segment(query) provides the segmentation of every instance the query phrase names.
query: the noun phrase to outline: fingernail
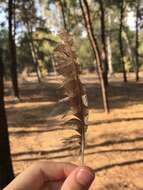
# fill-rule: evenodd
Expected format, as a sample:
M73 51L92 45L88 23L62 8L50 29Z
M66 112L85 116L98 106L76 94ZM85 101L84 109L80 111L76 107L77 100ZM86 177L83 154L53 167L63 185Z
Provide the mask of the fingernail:
M89 187L94 179L95 176L93 172L91 171L90 170L90 169L85 168L81 168L77 173L76 178L78 183L85 187Z

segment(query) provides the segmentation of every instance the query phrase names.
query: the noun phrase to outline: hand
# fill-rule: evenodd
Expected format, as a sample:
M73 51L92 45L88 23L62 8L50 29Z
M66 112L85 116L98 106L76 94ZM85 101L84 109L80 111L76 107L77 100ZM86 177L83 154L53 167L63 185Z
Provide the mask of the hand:
M92 170L86 167L78 167L72 164L64 163L60 163L44 161L33 165L31 167L21 174L7 186L4 190L88 190L91 184L94 179L94 174Z

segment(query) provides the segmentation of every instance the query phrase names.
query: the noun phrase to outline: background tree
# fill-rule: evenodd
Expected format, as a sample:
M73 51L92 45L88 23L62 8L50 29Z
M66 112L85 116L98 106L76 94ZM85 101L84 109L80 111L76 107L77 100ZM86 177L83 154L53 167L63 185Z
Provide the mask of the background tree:
M59 0L59 3L61 10L63 21L63 25L66 31L68 31L68 29L66 19L66 14L65 16L67 5L65 0Z
M8 18L9 28L9 50L10 54L11 68L11 75L12 83L13 87L14 95L17 99L19 99L19 95L18 80L17 69L17 65L16 48L15 39L16 33L16 29L15 12L15 0L9 0L8 3L8 10L9 14Z
M104 76L105 74L102 65L103 67L102 63L101 54L98 43L97 44L97 39L95 37L92 25L90 14L90 12L88 4L86 0L81 0L79 1L80 3L81 8L83 16L83 17L85 24L85 25L88 35L91 45L92 46L96 61L99 75L100 80L101 84L102 95L103 99L104 108L106 112L109 112L109 108L107 96L107 86L106 88L107 81L105 81L105 77Z
M112 54L111 39L111 23L112 25L111 18L111 10L107 10L107 14L106 12L107 16L107 24L106 37L107 49L108 63L109 73L111 76L114 72L113 64L112 61L113 61L112 58Z
M121 0L120 11L120 23L119 36L120 52L120 56L121 56L120 58L122 69L123 74L123 78L124 82L127 82L127 77L125 65L125 57L124 53L123 40L122 38L123 34L124 21L126 8L127 4L126 6L126 2L125 0Z
M136 81L140 80L139 79L139 31L140 17L140 0L137 0L136 4L135 8L136 6L136 52L135 50L136 54L136 66L135 70L136 76Z
M108 64L109 66L108 59L107 44L106 32L105 17L106 16L105 13L106 10L104 5L104 1L102 0L98 0L100 9L100 15L101 29L101 33L102 49L102 54L103 70L104 71L103 75L106 87L108 84Z
M12 165L12 162L10 152L9 138L8 131L7 121L6 117L4 101L4 88L3 77L4 69L2 59L2 49L0 49L0 189L3 189L14 177Z
M39 17L38 17L36 13L35 2L33 1L29 1L23 2L19 1L17 2L17 6L18 14L17 12L18 21L19 25L25 26L25 27L27 31L27 37L29 45L31 52L31 53L35 67L36 74L39 82L41 82L41 78L42 76L39 64L38 50L36 49L33 38L33 32L38 26L40 22L41 25L42 21Z

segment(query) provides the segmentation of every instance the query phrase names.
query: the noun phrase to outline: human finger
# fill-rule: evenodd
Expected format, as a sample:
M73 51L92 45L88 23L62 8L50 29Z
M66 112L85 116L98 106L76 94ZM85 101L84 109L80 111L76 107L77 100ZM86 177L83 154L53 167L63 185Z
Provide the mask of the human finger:
M17 177L14 181L7 186L4 190L18 190L16 189L25 190L31 190L31 186L33 190L39 190L44 184L45 183L49 181L57 181L65 179L76 167L75 165L66 163L59 163L53 162L43 161L35 164Z
M76 169L67 177L67 178L64 183L61 189L62 190L88 190L88 189L93 181L95 176L94 172L89 168L88 167L84 167L80 168L80 167Z

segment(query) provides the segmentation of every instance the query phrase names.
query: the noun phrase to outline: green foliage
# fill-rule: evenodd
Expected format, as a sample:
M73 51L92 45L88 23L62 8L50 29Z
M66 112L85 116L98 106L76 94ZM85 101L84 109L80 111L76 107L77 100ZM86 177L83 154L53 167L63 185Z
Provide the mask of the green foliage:
M94 58L90 45L89 40L86 38L80 38L75 40L76 51L78 56L78 60L82 68L86 69L94 65Z
M24 33L23 37L20 37L20 41L18 42L17 49L17 59L19 72L21 72L26 68L31 71L34 70L35 67L33 61L29 45L29 43L27 43L28 39L27 35L28 34Z
M33 36L34 44L37 50L38 55L38 59L39 65L43 73L44 73L46 69L48 72L52 70L51 67L51 58L54 48L56 44L59 40L59 38L55 35L54 35L49 31L48 30L39 28L39 29L36 30L33 34Z

